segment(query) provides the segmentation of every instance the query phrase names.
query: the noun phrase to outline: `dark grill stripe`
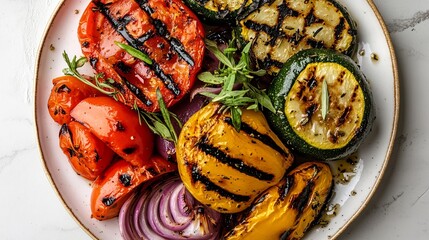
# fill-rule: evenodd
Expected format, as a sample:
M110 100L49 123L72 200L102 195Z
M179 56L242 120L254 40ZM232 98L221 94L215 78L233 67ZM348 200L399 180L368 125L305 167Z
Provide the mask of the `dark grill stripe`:
M169 42L173 49L183 60L191 66L194 66L194 62L192 58L189 53L186 52L182 43L177 39L171 36L167 28L163 22L161 20L152 18L153 10L148 6L147 1L148 0L135 0L143 11L145 11L149 16L151 22L155 27L159 35L166 39Z
M121 78L122 80L130 91L142 102L147 106L151 106L153 104L151 100L147 99L147 97L143 94L142 90L135 85L128 81L126 78L122 77Z
M251 137L256 139L273 149L281 154L286 157L290 156L289 155L288 153L284 151L281 147L277 145L273 139L267 135L259 133L259 132L251 127L251 126L244 122L242 122L241 125L241 130ZM232 120L230 117L226 117L224 120L228 125L233 126Z
M264 172L252 166L248 166L240 159L230 157L220 149L213 146L208 143L208 139L203 136L196 145L198 149L199 149L206 154L211 156L215 158L219 161L249 176L265 181L270 181L274 179L274 175L269 173Z
M120 19L115 19L110 13L108 6L108 4L104 4L98 1L92 1L97 7L100 12L106 17L114 29L127 41L129 45L141 51L147 55L149 54L142 48L143 43L150 38L154 34L150 34L145 37L144 35L138 39L133 38L126 28L126 25L130 22L131 18L129 16L125 16ZM181 91L180 89L174 81L171 75L165 74L161 68L156 62L151 59L154 64L148 65L154 72L163 82L170 91L176 96L180 95Z
M202 174L198 167L199 166L193 165L191 168L191 173L192 179L195 183L196 182L198 181L205 185L207 191L214 191L226 198L232 199L233 200L237 202L245 202L250 200L250 197L232 193L227 190L224 189L212 182L212 181Z
M333 44L332 48L335 48L338 43L338 42L342 35L342 33L345 28L345 20L343 16L342 18L341 16L340 21L338 25L337 24L334 30L334 34L335 40Z

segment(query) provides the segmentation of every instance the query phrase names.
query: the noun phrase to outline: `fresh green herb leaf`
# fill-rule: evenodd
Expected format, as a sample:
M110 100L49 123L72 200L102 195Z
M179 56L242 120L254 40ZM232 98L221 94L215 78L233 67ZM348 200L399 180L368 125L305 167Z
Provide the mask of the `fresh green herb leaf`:
M140 115L140 116L145 122L151 130L151 131L165 139L174 142L176 145L178 138L175 129L172 123L172 117L181 129L182 124L176 115L168 111L165 103L163 100L162 95L159 89L157 89L156 94L160 110L160 113L146 112L139 109L135 103L134 107Z
M327 83L325 79L322 84L321 101L321 109L322 119L325 120L327 115L329 111L329 104L330 106L329 97L329 93Z
M223 104L222 112L229 109L235 130L239 131L241 127L241 108L259 110L261 106L275 113L275 110L270 99L264 91L253 86L250 82L256 77L260 77L266 74L266 70L259 70L255 71L251 69L250 53L251 43L248 43L242 50L236 64L237 55L236 40L234 37L229 43L227 48L222 52L214 41L206 40L206 48L210 51L220 60L220 66L214 73L206 72L201 73L198 77L200 80L208 84L219 85L223 88L219 94L204 92L199 94L212 98L212 102L219 102Z
M115 97L118 94L120 94L114 87L109 84L109 81L101 81L99 80L104 78L103 74L99 74L95 75L94 79L95 83L92 82L80 74L78 70L77 69L83 66L87 61L86 57L82 57L78 59L75 55L71 61L68 55L65 51L64 51L62 55L68 67L63 69L63 73L66 75L72 76L78 79L84 83L100 91L100 92L109 96Z
M129 54L134 57L141 60L146 63L150 65L154 63L153 62L148 55L137 49L129 45L119 42L115 41L115 44L119 47L124 50Z

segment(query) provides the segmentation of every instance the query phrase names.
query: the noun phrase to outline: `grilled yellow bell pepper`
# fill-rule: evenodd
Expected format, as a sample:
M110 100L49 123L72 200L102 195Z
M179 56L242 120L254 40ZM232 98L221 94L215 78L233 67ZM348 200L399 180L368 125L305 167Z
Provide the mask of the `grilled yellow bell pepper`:
M263 193L259 198L255 200L254 204L236 227L226 234L225 240L268 239L301 239L305 233L317 217L328 199L333 185L332 174L328 165L324 163L316 162L307 162L299 166L289 173L286 178L277 185L272 187Z
M293 156L274 133L270 129L262 113L251 110L243 110L241 130L237 132L233 125L229 113L220 113L221 104L211 103L193 115L184 125L178 140L177 149L177 157L178 167L181 178L189 192L200 202L222 213L235 213L246 209L260 193L279 182L293 162Z

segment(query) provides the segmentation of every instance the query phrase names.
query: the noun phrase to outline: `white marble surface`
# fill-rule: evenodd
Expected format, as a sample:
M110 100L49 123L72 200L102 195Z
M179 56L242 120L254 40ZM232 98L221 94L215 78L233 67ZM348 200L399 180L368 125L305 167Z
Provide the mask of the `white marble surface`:
M2 0L0 11L0 67L1 71L0 106L0 239L91 239L74 221L63 207L45 175L40 158L35 131L34 116L33 80L35 60L38 46L46 25L59 0ZM339 239L428 239L429 229L429 173L428 142L429 128L427 124L429 96L425 91L429 88L428 75L425 71L429 68L429 0L413 0L409 1L395 0L384 1L374 0L388 26L398 59L401 93L401 112L395 148L385 176L376 194L362 214L345 232Z

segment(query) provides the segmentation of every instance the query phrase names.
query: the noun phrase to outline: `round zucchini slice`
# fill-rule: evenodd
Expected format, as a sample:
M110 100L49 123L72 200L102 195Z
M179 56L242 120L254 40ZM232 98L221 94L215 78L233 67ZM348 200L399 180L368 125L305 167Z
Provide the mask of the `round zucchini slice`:
M345 9L334 0L275 0L271 1L263 1L257 8L253 8L249 11L243 11L239 18L239 31L243 41L247 42L253 41L251 51L256 59L259 68L268 70L270 74L275 75L289 58L296 53L302 50L312 48L324 48L333 49L337 51L351 56L356 52L357 46L357 26Z
M276 113L266 112L267 117L273 129L284 142L292 148L304 154L325 160L333 160L342 158L356 151L359 146L370 131L375 117L372 94L367 80L354 61L349 57L331 50L323 49L308 49L300 52L289 59L268 88L268 94L273 103Z
M208 23L218 23L219 21L224 22L228 21L233 20L230 24L234 26L236 22L235 20L239 11L246 7L250 6L253 0L184 0L187 6L188 6L203 20Z

